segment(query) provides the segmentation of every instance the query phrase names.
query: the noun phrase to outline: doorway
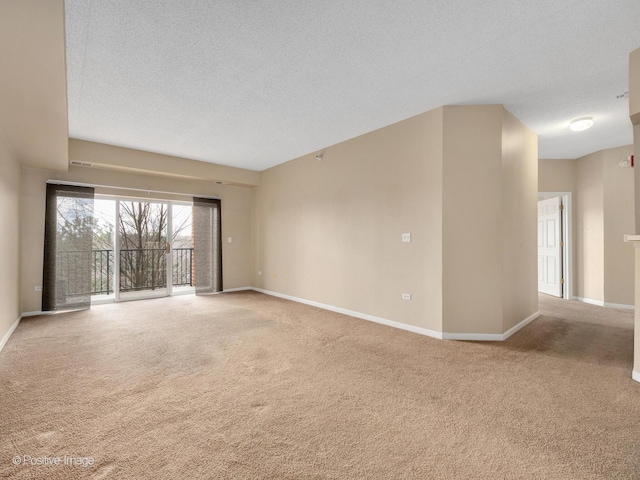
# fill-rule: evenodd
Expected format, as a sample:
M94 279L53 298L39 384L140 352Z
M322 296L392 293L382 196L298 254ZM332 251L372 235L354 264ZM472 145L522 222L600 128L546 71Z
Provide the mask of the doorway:
M195 277L193 211L193 204L189 203L129 198L96 197L94 202L95 218L94 224L91 304L122 301L161 297L172 295L195 293L194 283Z
M538 192L538 292L566 299L572 299L572 213L571 192Z

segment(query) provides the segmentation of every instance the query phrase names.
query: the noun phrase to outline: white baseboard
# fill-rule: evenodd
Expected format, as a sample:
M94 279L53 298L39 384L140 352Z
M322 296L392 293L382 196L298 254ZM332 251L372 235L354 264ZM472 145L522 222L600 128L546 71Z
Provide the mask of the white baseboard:
M574 296L572 299L585 303L593 305L605 307L609 308L628 309L635 310L635 305L621 304L613 303L600 301L587 298L580 297Z
M113 303L115 303L115 298L109 298L105 299L101 299L91 300L91 306L103 305Z
M221 292L224 293L226 293L242 291L249 291L256 290L252 287L236 287L238 288L225 289Z
M574 295L573 299L581 302L593 305L600 306L604 307L605 305L603 301L595 300L592 299L575 296Z
M276 292L270 291L255 287L239 287L225 290L220 293L226 293L242 291L254 291L327 310L365 320L385 325L438 339L453 340L480 341L503 341L534 320L539 316L539 312L536 312L520 322L516 325L502 334L464 333L454 333L440 332L395 321L351 310ZM22 317L46 314L51 312L34 311L36 312L23 312Z
M540 312L537 311L531 315L523 320L519 323L502 334L504 341L508 338L540 316Z
M36 311L33 311L29 312L23 312L21 316L21 318L29 317L34 316L41 315L50 314L53 312Z
M505 340L515 333L519 330L527 326L537 318L540 316L540 311L533 313L516 325L515 325L508 330L502 334L502 339Z
M627 309L631 310L635 310L635 306L633 305L604 302L604 306L608 308Z
M443 339L454 340L479 341L503 341L527 325L540 316L539 311L534 313L520 322L519 323L502 334L461 333L443 333Z
M504 340L503 335L501 334L494 334L472 333L452 333L442 332L442 339L447 340L474 341L500 341Z
M184 291L172 292L171 297L176 296L191 295L195 295L195 290L191 291L187 290L188 291Z
M528 324L539 316L539 312L534 313L503 334L484 334L462 333L452 333L440 332L395 321L334 306L262 289L253 287L252 290L269 295L297 302L362 319L435 338L439 339L458 340L481 341L503 341Z
M632 379L636 381L636 382L640 382L640 372L636 371L632 371Z
M441 339L443 334L440 332L395 321L379 317L325 304L292 296L253 287L252 290L269 295L316 307L342 314L365 320L424 335L434 338Z
M9 340L11 336L19 324L22 318L22 316L21 315L12 325L6 333L0 342L0 352L1 352Z

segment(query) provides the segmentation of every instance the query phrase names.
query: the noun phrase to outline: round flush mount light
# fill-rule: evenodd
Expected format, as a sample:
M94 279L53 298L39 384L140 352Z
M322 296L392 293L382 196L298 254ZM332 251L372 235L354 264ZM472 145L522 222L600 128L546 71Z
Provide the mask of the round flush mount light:
M570 122L569 128L573 131L583 131L591 127L594 123L593 118L591 117L583 117L574 120Z
M625 159L619 161L618 164L620 168L627 168L631 167L631 163L630 160L629 160L625 158Z
M619 167L624 168L634 167L634 155L631 155L623 159L618 162Z

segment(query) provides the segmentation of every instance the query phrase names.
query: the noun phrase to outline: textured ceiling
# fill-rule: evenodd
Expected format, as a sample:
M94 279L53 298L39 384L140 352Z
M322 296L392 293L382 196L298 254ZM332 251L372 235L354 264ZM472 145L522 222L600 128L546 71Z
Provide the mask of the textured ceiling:
M233 0L66 0L69 122L70 137L252 169L261 170L445 104L502 104L539 135L540 158L574 158L600 149L633 143L627 100L615 98L628 89L628 53L640 46L640 1L636 0L352 0L280 1ZM595 126L584 132L570 132L568 121L586 115L594 116Z

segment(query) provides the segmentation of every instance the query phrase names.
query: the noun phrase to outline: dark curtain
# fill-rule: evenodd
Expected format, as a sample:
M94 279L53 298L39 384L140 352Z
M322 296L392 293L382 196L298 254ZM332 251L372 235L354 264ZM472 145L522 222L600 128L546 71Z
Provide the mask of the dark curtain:
M42 311L85 309L90 308L92 287L92 252L94 204L94 188L64 185L47 184L46 195Z
M194 207L193 219L194 231L194 241L195 285L196 295L208 294L223 291L222 274L221 221L221 203L219 199L193 198Z

